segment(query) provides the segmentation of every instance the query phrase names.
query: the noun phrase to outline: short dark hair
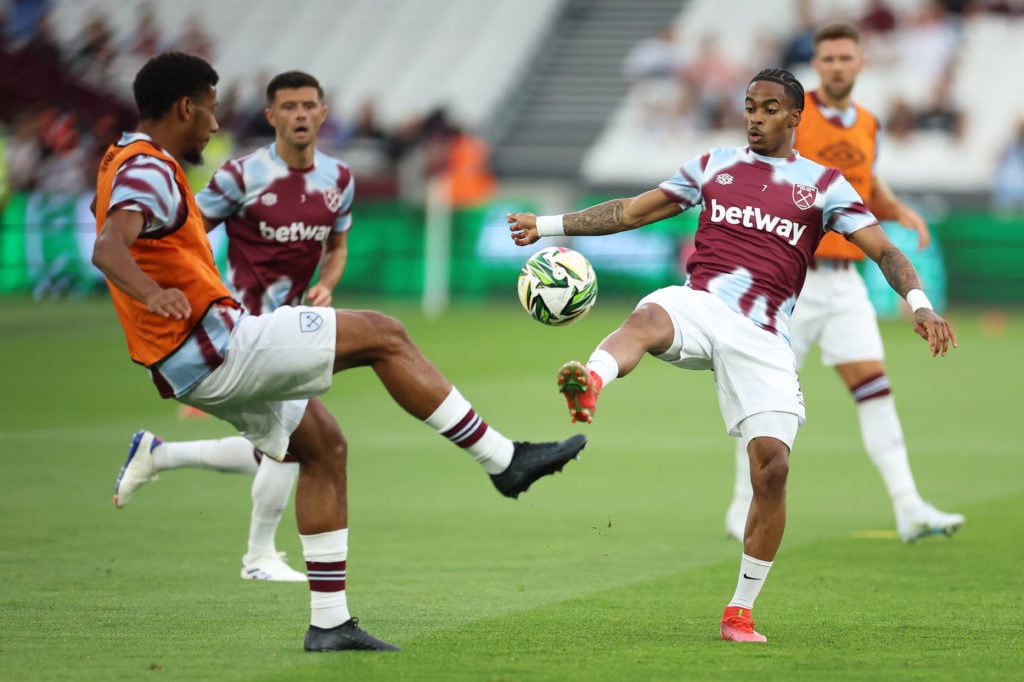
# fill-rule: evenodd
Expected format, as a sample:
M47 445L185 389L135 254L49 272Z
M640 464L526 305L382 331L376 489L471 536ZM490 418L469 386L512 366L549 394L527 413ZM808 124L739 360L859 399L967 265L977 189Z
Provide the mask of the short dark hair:
M833 40L845 38L851 39L859 45L861 42L861 35L859 30L855 25L842 22L835 22L820 27L814 34L812 43L814 47L826 40Z
M175 103L184 97L198 98L217 83L220 77L208 62L197 56L175 51L170 51L151 57L137 74L133 83L133 91L141 120L157 120L167 114Z
M751 79L750 84L759 81L770 81L782 85L786 93L793 101L795 109L803 110L804 106L804 89L802 85L790 71L780 68L765 68L759 72Z
M266 89L267 104L272 104L274 100L277 91L283 89L295 89L305 87L315 87L321 102L324 98L323 89L315 77L305 72L293 70L281 73L272 78Z

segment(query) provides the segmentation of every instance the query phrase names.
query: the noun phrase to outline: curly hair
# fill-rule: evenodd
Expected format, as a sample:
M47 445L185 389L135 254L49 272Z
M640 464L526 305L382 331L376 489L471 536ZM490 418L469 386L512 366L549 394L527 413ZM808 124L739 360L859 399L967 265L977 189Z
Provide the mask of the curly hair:
M782 85L786 93L792 101L795 109L803 110L805 93L802 85L790 71L780 68L764 68L751 79L750 83L758 81L770 81Z
M138 72L133 83L133 92L141 120L158 120L168 113L176 102L184 97L198 98L208 89L216 85L219 79L218 74L208 62L197 56L174 51L169 51L153 57Z

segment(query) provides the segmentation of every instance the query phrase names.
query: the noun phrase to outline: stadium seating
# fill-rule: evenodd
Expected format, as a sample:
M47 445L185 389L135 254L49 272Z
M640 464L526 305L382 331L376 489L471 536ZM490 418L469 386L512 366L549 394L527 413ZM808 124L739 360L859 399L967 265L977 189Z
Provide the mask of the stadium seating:
M884 138L878 171L898 191L968 195L976 197L987 194L997 156L1010 139L1017 122L1024 114L1005 65L1024 62L1024 20L978 14L964 20L960 44L954 59L954 98L966 114L966 131L961 141L933 131L916 132L904 140ZM649 85L634 88L583 161L582 175L591 186L618 186L659 182L683 162L712 146L734 146L743 142L742 130L701 131L681 126L670 128L650 126L647 109L652 97L672 98L672 92L652 94ZM794 9L797 3L723 3L710 0L691 0L678 19L678 33L683 44L693 44L710 31L718 34L731 55L742 61L753 57L758 32L775 30L780 41L797 25ZM932 83L909 69L870 63L858 81L855 98L883 118L897 96L919 106L930 96ZM864 4L856 0L840 0L816 5L831 8L830 19L855 19ZM889 0L896 11L911 12L922 4L916 0ZM796 74L806 85L817 81L810 67L796 68Z
M184 0L126 5L118 0L54 0L52 20L57 36L69 44L93 14L106 15L120 43L126 42L136 24L138 7L151 6L168 41L174 38L189 17L199 12L217 49L214 60L225 84L239 84L243 97L257 97L270 74L290 68L309 70L322 81L335 114L349 121L365 102L374 102L380 124L390 128L444 105L452 120L484 133L509 92L513 91L552 22L570 0L447 0L438 3L419 0L306 0L286 4L267 0ZM1016 120L1023 115L1005 65L1024 62L1024 20L978 15L965 21L955 66L956 97L967 113L967 134L958 142L937 133L918 133L903 141L886 139L878 169L898 191L986 193L997 155L1010 138ZM589 186L642 186L661 179L685 160L711 146L742 144L741 130L700 131L680 126L654 129L645 115L640 88L632 89L582 162L579 175ZM768 32L781 41L797 27L797 2L721 2L717 0L680 0L679 36L691 45L711 31L719 34L723 47L744 64L754 60L760 32ZM896 96L919 104L929 96L929 82L908 71L871 64L858 83L856 99L883 116ZM820 18L853 18L863 11L864 0L812 0ZM921 6L920 0L888 0L896 11L907 13ZM133 70L130 65L119 72L125 93ZM807 68L796 70L803 81L814 82L814 75Z
M448 0L439 3L410 0L305 0L289 3L260 0L149 2L168 41L173 40L190 15L199 13L216 49L214 61L224 84L238 82L244 95L258 95L262 83L273 73L292 68L311 71L323 84L336 113L348 118L367 100L374 100L382 125L393 126L438 106L446 106L455 121L474 128L488 117L515 81L550 20L564 0ZM128 40L137 20L136 8L116 0L62 0L54 3L53 20L55 30L64 43L71 43L88 18L97 14L107 17L119 43Z

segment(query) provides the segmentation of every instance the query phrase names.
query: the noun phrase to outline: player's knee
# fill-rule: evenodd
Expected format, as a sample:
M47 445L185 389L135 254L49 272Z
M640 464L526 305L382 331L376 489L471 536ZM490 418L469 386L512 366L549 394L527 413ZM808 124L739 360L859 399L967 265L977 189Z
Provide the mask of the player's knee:
M647 303L636 308L629 316L623 324L620 330L632 338L647 352L657 355L666 351L671 345L674 335L674 329L668 315L661 306L651 303Z
M391 316L375 311L363 311L361 313L367 326L373 330L373 335L377 342L376 345L388 348L400 349L412 343L410 335L402 322Z
M319 469L327 471L332 478L344 476L347 466L348 443L344 436L339 431L328 438L324 438L315 449L310 452L306 463Z
M325 411L311 416L307 413L307 420L302 424L305 429L300 442L293 441L291 451L304 469L328 469L332 475L343 474L347 463L348 446L347 441L338 423Z
M764 456L759 459L759 465L751 469L751 481L755 494L771 498L776 498L784 495L788 478L789 467L788 462L788 454L784 445L780 442L778 448L773 448Z
M644 331L651 329L657 326L660 316L664 315L663 309L659 306L651 304L644 304L632 311L625 322L625 326Z
M325 429L323 450L324 456L333 461L345 462L348 452L348 445L347 440L337 423L335 422Z

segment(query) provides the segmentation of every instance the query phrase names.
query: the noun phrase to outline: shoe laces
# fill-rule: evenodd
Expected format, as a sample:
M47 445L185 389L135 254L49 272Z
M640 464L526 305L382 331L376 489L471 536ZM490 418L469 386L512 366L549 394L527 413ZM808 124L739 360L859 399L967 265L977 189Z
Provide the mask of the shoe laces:
M722 622L734 629L746 632L753 632L755 625L749 609L741 609L737 612L723 617Z

